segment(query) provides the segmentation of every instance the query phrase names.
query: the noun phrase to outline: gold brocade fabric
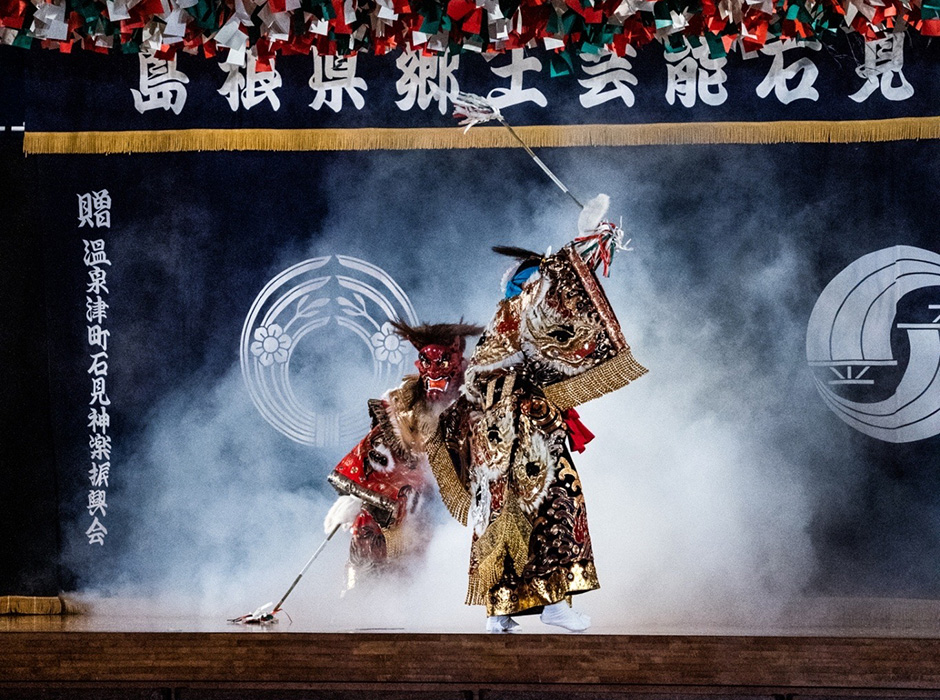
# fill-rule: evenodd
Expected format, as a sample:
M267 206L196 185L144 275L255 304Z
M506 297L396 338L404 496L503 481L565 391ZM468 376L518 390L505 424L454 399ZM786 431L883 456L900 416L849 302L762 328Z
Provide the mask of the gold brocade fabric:
M504 492L502 500L493 499L489 522L482 535L473 538L466 604L486 606L488 615L516 614L557 602L570 595L587 591L599 587L593 560L593 553L580 479L566 451L554 465L541 465L550 474L549 485L535 512L527 515L521 511L516 493L519 487L512 478L497 480L494 487Z
M408 539L405 535L406 529L401 526L393 525L393 526L381 529L385 539L386 549L386 555L389 560L395 560L399 559L408 553Z
M504 563L507 557L512 562L516 575L521 575L528 557L532 526L528 519L520 510L516 498L510 493L498 516L492 520L482 536L475 539L472 548L472 560L476 562L474 589L488 590L499 582L504 573Z
M484 368L496 365L518 354L520 350L519 341L519 332L521 298L516 298L501 301L497 310L496 315L489 325L493 332L486 332L480 339L473 353L470 363L470 368Z
M511 582L500 582L489 590L485 600L481 604L485 604L487 616L531 614L540 612L542 607L559 602L572 595L598 589L599 585L593 561L574 563L554 571L546 577L538 577L515 585Z

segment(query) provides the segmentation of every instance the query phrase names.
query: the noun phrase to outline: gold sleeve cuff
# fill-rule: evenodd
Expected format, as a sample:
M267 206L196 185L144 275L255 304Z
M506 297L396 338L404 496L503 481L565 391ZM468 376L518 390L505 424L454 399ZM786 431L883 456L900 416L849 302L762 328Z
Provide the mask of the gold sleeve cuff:
M451 458L444 444L439 429L425 442L430 465L444 503L448 510L461 524L466 525L471 499L469 491L461 482L457 475Z
M582 404L623 387L645 374L649 371L634 359L629 347L625 347L613 358L580 374L544 387L543 391L546 398L563 411Z

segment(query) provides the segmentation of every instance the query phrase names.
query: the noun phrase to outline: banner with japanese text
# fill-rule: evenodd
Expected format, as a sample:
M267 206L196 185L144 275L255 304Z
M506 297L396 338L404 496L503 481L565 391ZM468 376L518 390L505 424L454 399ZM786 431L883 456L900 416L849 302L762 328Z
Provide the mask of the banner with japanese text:
M937 49L925 38L893 34L884 39L866 43L846 35L831 44L777 42L755 52L711 58L706 43L670 54L657 44L617 55L581 53L570 65L550 52L519 49L502 54L425 55L404 51L384 56L283 56L262 71L250 54L241 65L186 56L165 60L149 54L115 56L31 54L27 152L97 152L236 149L295 150L509 146L512 139L500 128L474 129L464 136L452 127L453 98L459 91L483 95L535 145L626 145L638 143L862 141L935 136L940 89ZM81 105L81 109L61 110L63 104Z

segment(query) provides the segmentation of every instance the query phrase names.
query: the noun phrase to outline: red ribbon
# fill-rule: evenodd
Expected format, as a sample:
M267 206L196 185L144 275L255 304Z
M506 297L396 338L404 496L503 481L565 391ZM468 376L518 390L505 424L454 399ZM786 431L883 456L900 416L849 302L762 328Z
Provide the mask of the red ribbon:
M606 241L602 233L595 233L589 235L575 238L576 243L587 241L596 241L597 246L586 262L592 269L596 269L601 263L603 266L603 274L605 277L609 276L609 270L613 255L612 245L609 237Z
M571 408L564 412L563 417L568 429L568 435L571 449L579 453L583 453L587 444L593 440L595 436L579 419L579 415L575 409Z

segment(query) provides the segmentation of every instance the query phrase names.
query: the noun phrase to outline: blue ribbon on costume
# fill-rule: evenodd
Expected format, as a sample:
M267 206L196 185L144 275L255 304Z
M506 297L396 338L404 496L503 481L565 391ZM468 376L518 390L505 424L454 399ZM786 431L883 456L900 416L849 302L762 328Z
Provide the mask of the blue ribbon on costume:
M523 284L538 270L538 262L524 262L516 271L506 284L505 297L507 299L514 297L521 293Z

